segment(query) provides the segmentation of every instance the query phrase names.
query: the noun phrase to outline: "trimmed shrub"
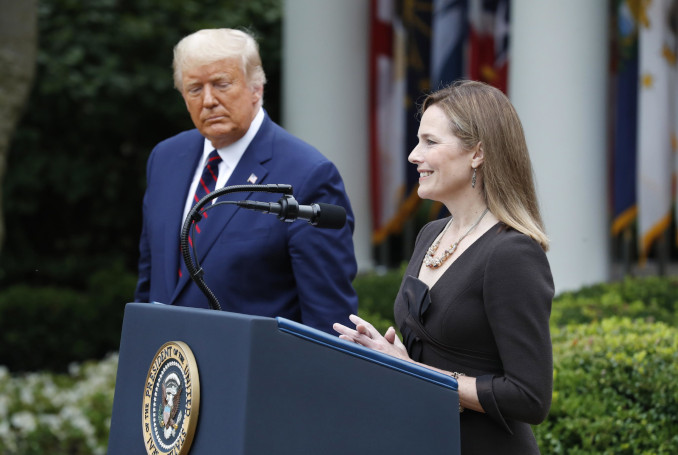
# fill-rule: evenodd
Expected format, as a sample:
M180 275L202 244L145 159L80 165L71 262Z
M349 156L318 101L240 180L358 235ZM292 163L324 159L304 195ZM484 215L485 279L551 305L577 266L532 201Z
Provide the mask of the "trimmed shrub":
M101 358L108 353L118 351L125 303L130 301L136 281L134 276L124 273L121 266L113 266L107 270L96 272L90 277L87 290L83 291L54 287L32 287L24 285L13 286L0 293L0 365L4 365L12 371L35 371L41 369L64 372L70 363Z
M358 295L359 301L359 316L364 319L373 324L376 329L382 334L391 326L395 327L393 311L393 305L401 283L403 274L405 269L404 265L398 270L392 270L384 272L371 272L359 275L354 281L353 285Z
M136 276L124 271L122 265L114 264L109 269L92 273L85 290L55 287L38 287L23 285L12 286L0 292L0 365L4 365L14 372L25 371L47 370L64 372L70 363L101 358L108 353L118 350L125 304L131 300L136 282ZM382 333L393 324L393 303L399 287L402 275L401 271L390 271L384 274L370 273L358 276L354 283L360 299L359 315L373 324Z
M626 318L608 318L599 322L556 328L552 335L554 350L554 390L552 407L547 420L534 428L542 453L557 454L673 454L678 452L678 382L674 381L678 374L678 330L660 322L654 323Z
M579 323L602 320L607 317L616 316L643 319L649 321L662 321L678 327L678 279L662 277L647 277L645 278L627 278L619 282L598 284L573 292L562 293L554 299L551 321L552 325L565 325L571 323Z

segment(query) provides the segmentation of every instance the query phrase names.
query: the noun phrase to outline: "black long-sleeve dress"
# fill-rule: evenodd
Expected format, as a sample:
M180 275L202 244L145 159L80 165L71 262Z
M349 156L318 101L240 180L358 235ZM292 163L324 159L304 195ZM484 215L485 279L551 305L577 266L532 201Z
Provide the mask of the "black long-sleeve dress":
M411 357L415 360L441 369L463 373L477 378L478 399L486 413L465 410L460 417L462 454L538 454L539 450L530 426L544 420L549 411L552 395L553 370L549 320L554 289L550 268L545 254L536 241L498 222L465 250L443 274L431 289L417 278L426 251L449 219L430 222L420 232L394 306L395 318Z

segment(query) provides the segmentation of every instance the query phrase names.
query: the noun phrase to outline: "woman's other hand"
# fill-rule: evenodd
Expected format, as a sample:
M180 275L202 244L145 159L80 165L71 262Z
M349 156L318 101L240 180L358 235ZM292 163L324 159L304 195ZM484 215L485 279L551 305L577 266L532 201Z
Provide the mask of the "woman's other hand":
M349 318L355 325L355 330L338 323L333 324L333 329L340 334L339 338L362 345L366 347L404 360L412 362L405 347L397 335L394 327L389 327L383 336L370 323L355 315L350 315Z

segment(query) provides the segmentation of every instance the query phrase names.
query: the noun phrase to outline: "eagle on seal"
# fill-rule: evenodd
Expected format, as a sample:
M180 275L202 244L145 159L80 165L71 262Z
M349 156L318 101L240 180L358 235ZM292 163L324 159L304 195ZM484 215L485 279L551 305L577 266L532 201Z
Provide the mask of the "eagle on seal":
M165 380L162 384L162 404L163 408L162 417L160 420L160 426L164 428L166 433L170 429L175 429L179 426L176 421L181 419L177 417L182 389L178 377L172 372Z

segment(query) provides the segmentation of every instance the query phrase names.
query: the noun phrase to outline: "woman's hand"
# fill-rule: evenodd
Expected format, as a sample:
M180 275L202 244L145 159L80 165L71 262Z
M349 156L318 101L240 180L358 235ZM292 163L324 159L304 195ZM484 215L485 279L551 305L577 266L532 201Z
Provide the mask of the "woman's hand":
M404 345L398 337L394 328L389 327L383 337L370 323L355 315L350 315L349 318L356 326L355 330L338 323L333 324L333 329L339 333L341 339L347 340L418 365L434 370L449 376L451 372L447 371L414 361L410 358ZM478 399L475 377L459 376L457 380L459 386L458 390L461 404L464 408L471 409L480 412L485 412Z
M350 315L349 318L356 326L355 330L338 323L333 324L333 329L339 333L341 339L357 343L371 349L408 361L412 362L404 345L398 337L394 328L390 326L383 336L368 322L355 315Z

